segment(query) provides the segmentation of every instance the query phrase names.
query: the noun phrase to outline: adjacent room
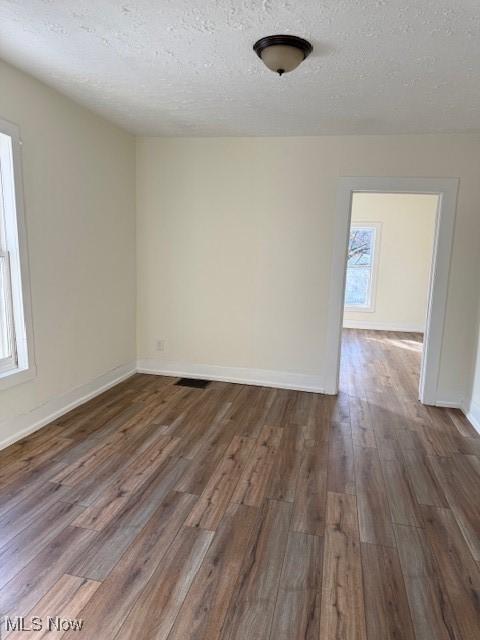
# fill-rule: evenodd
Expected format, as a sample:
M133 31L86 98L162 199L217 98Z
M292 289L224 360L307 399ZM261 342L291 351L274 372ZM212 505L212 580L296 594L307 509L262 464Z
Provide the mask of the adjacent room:
M344 322L345 328L402 332L425 333L428 299L438 205L438 195L422 194L354 193L350 224L350 235L348 252Z
M480 639L480 135L480 8L470 1L328 2L274 0L208 3L198 0L74 3L58 0L0 0L0 637L105 640L472 640Z
M411 377L410 390L413 395L417 392L421 400L420 377L427 321L432 320L427 311L433 280L438 274L432 270L435 247L437 219L440 209L439 196L434 194L356 192L352 199L347 256L342 341L344 357L351 351L351 362L343 364L342 373L355 381L359 378L360 354L353 348L362 345L366 358L375 364L364 364L374 379L379 380L379 369L374 357L375 349L387 360L387 353L396 360L394 369L401 369L405 360L409 359L408 370Z

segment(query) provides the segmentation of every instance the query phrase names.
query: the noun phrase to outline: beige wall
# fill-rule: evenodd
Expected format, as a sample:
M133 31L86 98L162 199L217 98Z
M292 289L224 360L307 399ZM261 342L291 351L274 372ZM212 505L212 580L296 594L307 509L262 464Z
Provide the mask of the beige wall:
M0 392L0 442L11 436L12 419L93 380L105 373L135 360L135 240L135 159L134 138L14 68L0 62L0 117L19 125L23 142L23 163L25 206L29 249L37 376L33 380Z
M430 270L432 259L438 197L434 195L412 194L392 194L358 193L353 195L352 210L352 223L380 223L379 232L378 254L376 258L376 282L373 312L345 311L344 318L344 326L377 329L416 331L423 331L425 326Z
M142 363L160 371L180 365L187 371L198 365L300 373L322 379L326 336L327 304L338 176L412 176L461 177L439 385L439 398L456 403L464 399L470 384L468 372L472 370L477 298L477 262L480 224L479 135L407 135L403 136L336 136L317 138L139 139L137 143L137 248L138 300L137 331L138 353ZM155 351L157 338L168 341L164 352Z
M326 338L327 304L338 176L432 176L461 177L439 387L441 400L461 403L472 388L468 372L473 370L478 298L477 276L479 249L480 182L478 178L480 135L412 136L356 136L312 138L139 139L137 145L137 346L140 359L156 368L205 366L241 368L270 376L292 373L322 380ZM0 441L9 437L8 426L14 418L134 361L135 237L135 157L132 137L21 72L0 63L0 117L19 124L22 134L26 213L29 247L37 375L34 380L0 392ZM158 339L167 341L165 352L155 350Z

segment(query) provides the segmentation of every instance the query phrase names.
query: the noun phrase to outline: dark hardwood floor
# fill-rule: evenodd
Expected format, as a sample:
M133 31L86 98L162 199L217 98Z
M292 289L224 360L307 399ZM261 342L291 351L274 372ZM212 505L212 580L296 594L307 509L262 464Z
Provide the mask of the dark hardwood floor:
M45 638L209 640L480 640L480 438L459 411L422 406L416 399L421 345L420 335L345 330L339 397L213 382L205 389L176 386L173 378L137 375L0 453L0 614L11 616L55 616L84 619L82 632L46 634ZM14 632L8 637L22 639L27 634Z

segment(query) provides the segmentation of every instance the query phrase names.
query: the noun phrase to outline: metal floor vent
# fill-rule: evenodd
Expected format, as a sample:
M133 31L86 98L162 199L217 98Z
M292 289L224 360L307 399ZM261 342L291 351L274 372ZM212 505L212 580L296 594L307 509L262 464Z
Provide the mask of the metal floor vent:
M196 388L204 389L209 385L210 381L201 379L181 378L174 384L181 386Z

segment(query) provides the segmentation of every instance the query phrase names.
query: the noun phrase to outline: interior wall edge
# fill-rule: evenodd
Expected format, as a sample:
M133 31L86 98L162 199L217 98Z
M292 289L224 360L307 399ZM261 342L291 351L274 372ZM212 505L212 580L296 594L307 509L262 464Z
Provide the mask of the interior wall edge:
M33 326L36 375L26 383L12 385L0 392L0 447L51 420L51 414L61 411L102 385L98 378L127 362L134 371L136 362L135 327L135 138L95 113L18 69L0 60L0 117L19 126L21 142L21 172L19 179L24 197Z
M480 403L473 401L466 407L460 407L469 421L480 435Z
M151 358L142 358L137 361L137 372L142 373L178 377L200 378L209 380L275 388L327 394L321 376L284 371L276 371L272 370L222 366L201 364L165 362L159 359Z
M136 373L135 362L130 362L113 369L82 385L62 395L52 398L29 412L17 415L0 423L0 450L7 447L17 441L34 432L68 412L123 381Z
M451 400L436 400L435 406L443 408L453 408L461 410L468 420L480 435L480 404L473 401L459 400L449 399Z

